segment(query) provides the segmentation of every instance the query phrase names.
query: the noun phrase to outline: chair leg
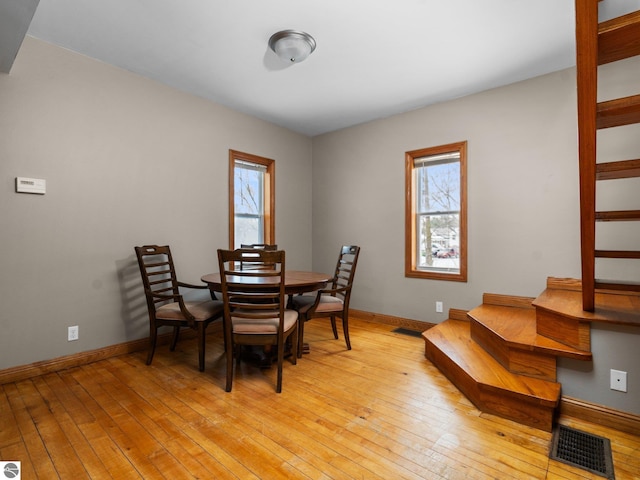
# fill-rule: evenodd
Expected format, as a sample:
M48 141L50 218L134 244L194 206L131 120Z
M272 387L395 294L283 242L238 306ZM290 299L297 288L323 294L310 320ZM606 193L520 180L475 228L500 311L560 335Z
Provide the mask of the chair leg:
M334 315L331 315L330 320L331 320L331 324L335 340L339 338L338 335L336 324L336 320Z
M148 355L146 361L146 365L150 365L152 361L154 354L157 342L157 327L152 325L150 331L150 339Z
M197 322L197 333L198 351L199 371L203 373L205 366L205 326L204 322Z
M349 334L348 321L348 316L346 313L342 318L343 330L345 338L346 344L348 350L351 350L351 346Z
M234 365L234 360L233 358L235 349L233 345L229 345L226 352L226 384L225 391L229 393L232 389L232 384Z
M298 351L298 327L297 324L293 332L291 333L290 338L293 337L291 341L291 346L292 350L291 361L293 365L297 365Z
M228 342L225 332L226 332L226 321L223 316L222 321L222 330L224 342L224 350L226 353L228 346L227 344Z
M282 376L283 370L284 348L284 339L280 339L282 340L278 342L277 349L277 376L276 393L281 393L282 389Z
M306 322L305 318L301 316L298 320L298 335L297 356L298 358L302 358L303 351L304 347L303 341L304 335L304 326Z
M179 338L180 328L181 327L175 326L173 331L173 335L172 340L170 346L170 351L174 351L176 347Z

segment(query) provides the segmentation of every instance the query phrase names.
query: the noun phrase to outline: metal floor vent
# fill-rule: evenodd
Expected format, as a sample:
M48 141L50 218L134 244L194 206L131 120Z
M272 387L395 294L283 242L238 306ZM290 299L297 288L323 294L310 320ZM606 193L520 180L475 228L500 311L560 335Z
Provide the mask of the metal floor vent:
M396 328L391 332L415 337L420 337L422 333L418 331L412 330L405 328Z
M561 425L559 425L554 431L550 458L557 460L566 464L578 467L608 479L615 479L611 451L611 447L609 439L577 430Z

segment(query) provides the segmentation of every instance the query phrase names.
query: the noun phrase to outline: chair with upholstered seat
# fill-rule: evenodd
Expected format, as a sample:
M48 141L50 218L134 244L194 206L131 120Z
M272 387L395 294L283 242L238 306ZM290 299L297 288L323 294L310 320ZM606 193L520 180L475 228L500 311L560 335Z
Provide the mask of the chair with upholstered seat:
M341 318L347 350L351 350L348 323L349 304L355 272L360 250L359 246L351 245L341 246L341 248L335 271L334 277L329 281L327 288L317 291L315 295L300 295L292 298L293 307L297 310L299 315L298 326L298 356L301 357L303 350L304 323L312 319L321 317L329 318L331 322L334 338L339 339L336 324L336 317Z
M173 335L169 350L174 351L179 337L180 329L187 327L195 330L197 335L199 370L204 372L205 342L205 331L208 325L215 320L223 318L223 305L221 301L214 300L186 301L179 288L198 289L208 289L207 285L193 285L178 281L171 253L169 246L146 245L139 247L134 247L136 254L142 278L147 303L150 325L150 342L146 365L152 362L157 342L158 328L165 326L173 326Z
M280 393L282 389L282 378L285 343L291 336L292 352L291 361L295 366L297 357L297 311L286 309L285 280L285 252L262 249L248 249L226 250L218 249L218 255L224 310L224 318L225 342L228 347L226 352L227 372L225 389L228 393L232 389L234 354L239 365L241 358L241 345L256 345L275 346L277 353L277 375L276 392ZM258 262L273 266L268 269L241 269L240 265L246 262Z
M255 249L271 251L277 251L278 249L277 244L241 244L241 249ZM243 269L249 269L256 268L265 269L272 268L272 265L256 262L242 262L240 266Z

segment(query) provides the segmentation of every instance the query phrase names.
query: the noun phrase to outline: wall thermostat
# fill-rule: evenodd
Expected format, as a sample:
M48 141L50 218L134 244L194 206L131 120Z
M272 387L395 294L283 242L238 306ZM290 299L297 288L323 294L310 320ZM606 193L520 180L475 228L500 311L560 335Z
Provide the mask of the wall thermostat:
M38 179L22 177L16 177L16 192L19 193L46 194L46 180L42 179Z

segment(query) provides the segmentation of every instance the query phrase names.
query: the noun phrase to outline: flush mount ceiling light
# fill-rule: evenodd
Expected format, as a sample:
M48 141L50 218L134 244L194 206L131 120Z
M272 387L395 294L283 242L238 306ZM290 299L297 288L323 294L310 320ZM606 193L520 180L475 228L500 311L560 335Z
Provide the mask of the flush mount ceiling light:
M312 36L304 32L293 30L283 30L272 35L268 42L270 47L278 56L282 60L289 63L299 63L306 59L316 48L316 42Z

